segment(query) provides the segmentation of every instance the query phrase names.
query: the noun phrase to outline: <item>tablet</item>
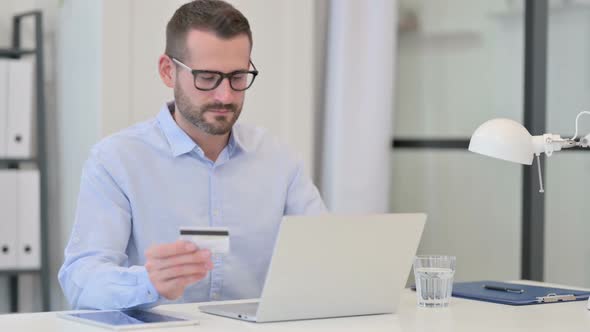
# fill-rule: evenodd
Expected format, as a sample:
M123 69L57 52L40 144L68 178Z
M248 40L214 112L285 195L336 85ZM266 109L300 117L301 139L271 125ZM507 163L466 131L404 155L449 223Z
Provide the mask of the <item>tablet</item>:
M192 318L175 313L171 314L166 314L148 310L136 310L108 311L100 311L73 313L58 313L59 317L80 322L117 330L124 330L146 328L157 328L175 326L198 325L198 321Z

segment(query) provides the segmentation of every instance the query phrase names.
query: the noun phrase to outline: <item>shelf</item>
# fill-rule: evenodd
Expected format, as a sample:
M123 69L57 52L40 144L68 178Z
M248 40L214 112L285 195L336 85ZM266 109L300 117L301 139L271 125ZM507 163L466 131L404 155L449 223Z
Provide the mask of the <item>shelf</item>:
M27 158L23 159L17 158L0 158L0 165L3 164L15 163L30 162L34 163L38 161L37 160L36 158Z
M0 169L21 168L25 169L29 166L22 164L33 163L37 165L40 175L40 250L41 260L39 268L31 269L22 269L16 268L0 270L0 276L8 276L10 280L10 310L16 313L18 309L18 276L24 274L39 274L41 281L40 297L41 297L43 311L50 311L50 280L48 235L49 231L48 223L48 198L46 121L44 66L43 16L41 10L35 10L12 16L12 36L10 45L0 49L0 58L7 58L18 59L26 55L35 56L35 89L36 99L34 103L36 107L35 113L36 119L34 126L35 135L36 155L32 158L0 158ZM31 20L33 24L34 38L34 46L26 47L21 44L23 31L22 24L26 20Z
M40 267L39 269L24 269L4 270L0 270L0 276L15 276L27 273L33 274L34 273L40 273L41 271Z
M12 58L17 59L23 56L24 55L32 55L36 54L36 50L32 49L6 49L0 48L0 57L5 58Z

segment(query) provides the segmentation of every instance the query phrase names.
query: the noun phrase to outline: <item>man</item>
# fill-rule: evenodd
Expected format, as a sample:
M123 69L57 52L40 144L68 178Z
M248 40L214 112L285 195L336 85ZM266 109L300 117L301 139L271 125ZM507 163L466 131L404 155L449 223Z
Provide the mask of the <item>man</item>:
M301 164L263 130L235 123L241 112L246 89L253 83L257 72L251 59L252 37L248 21L238 10L223 1L197 0L179 7L168 24L166 34L166 53L159 58L159 72L164 84L174 90L174 101L165 105L155 119L134 126L101 141L93 148L83 171L75 223L65 254L65 261L59 273L59 280L65 294L74 308L116 309L179 302L219 300L260 297L282 215L291 214L317 214L326 211L315 185L303 173ZM229 227L231 253L216 256L192 243L178 240L180 226Z

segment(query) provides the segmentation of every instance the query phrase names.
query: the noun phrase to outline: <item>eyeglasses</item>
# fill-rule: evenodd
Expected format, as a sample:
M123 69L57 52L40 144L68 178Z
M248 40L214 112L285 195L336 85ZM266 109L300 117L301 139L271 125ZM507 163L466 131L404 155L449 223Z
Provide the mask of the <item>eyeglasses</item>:
M255 70L249 71L240 70L229 73L225 73L217 71L201 70L192 69L174 57L170 57L174 62L192 73L194 80L194 85L196 89L203 91L210 91L215 89L220 85L224 78L228 79L231 88L235 91L243 91L249 88L253 83L259 72L256 69L255 65L250 60L249 62Z

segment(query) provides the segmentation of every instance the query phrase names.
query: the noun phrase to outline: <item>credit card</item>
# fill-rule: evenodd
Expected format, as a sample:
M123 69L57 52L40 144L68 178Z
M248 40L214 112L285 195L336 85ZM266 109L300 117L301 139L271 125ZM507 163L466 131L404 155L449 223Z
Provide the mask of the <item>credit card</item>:
M227 227L180 227L179 231L180 235L180 239L193 242L200 249L208 249L213 254L225 254L229 253L230 248L229 235L229 231Z

